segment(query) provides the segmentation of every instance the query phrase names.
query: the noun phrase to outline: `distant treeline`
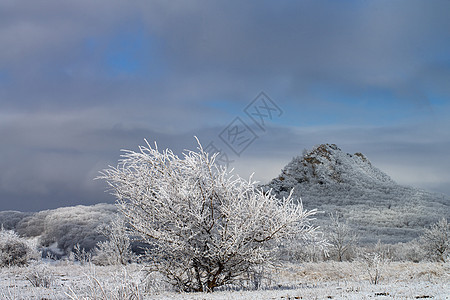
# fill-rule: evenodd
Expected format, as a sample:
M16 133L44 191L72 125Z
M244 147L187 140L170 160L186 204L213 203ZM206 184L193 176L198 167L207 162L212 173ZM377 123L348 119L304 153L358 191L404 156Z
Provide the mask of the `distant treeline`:
M13 230L22 237L29 238L37 238L39 246L43 248L48 247L57 248L67 254L73 249L74 245L78 244L83 248L87 250L93 249L99 241L106 239L98 229L102 225L111 221L117 212L115 205L109 204L98 204L91 206L84 206L64 207L51 210L46 210L34 213L29 213L14 211L4 211L0 212L0 224L7 230Z

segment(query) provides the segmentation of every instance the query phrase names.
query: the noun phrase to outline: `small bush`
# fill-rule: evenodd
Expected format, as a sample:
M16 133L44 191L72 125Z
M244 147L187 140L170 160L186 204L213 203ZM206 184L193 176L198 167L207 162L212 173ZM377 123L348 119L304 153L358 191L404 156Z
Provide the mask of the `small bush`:
M444 217L440 221L432 225L429 229L425 229L424 233L421 238L421 243L424 250L427 254L428 258L433 261L446 262L450 254L450 225Z
M424 260L426 256L426 254L423 249L423 248L418 239L416 239L406 243L399 243L392 245L392 251L393 249L392 258L393 261L400 261L404 262L409 261L417 263Z
M26 240L18 236L14 231L6 230L2 228L0 231L0 267L15 266L20 266L28 264L29 260L34 257L34 252Z
M127 231L126 221L118 215L112 222L99 227L99 229L106 238L108 240L104 241L98 242L93 261L95 264L104 265L125 265L136 260L136 257L132 251L131 246L131 241Z
M390 251L389 246L381 244L380 240L376 245L373 251L368 253L364 253L363 256L368 274L370 283L375 284L375 285L379 284L383 276L386 266L390 261Z
M37 265L32 268L26 276L27 280L31 283L33 287L42 287L49 288L54 282L54 277L52 273L51 273L49 269L42 265Z
M355 251L355 247L358 243L358 237L357 235L346 222L343 222L342 217L338 213L332 214L331 212L330 217L330 224L328 228L326 236L330 244L329 251L330 258L340 262L345 261L352 261L356 255Z

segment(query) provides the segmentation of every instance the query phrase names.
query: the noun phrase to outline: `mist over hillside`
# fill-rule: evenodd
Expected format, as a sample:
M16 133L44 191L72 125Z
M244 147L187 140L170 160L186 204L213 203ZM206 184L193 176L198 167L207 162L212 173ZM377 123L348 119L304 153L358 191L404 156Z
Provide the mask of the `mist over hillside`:
M450 197L446 195L424 191L416 188L399 185L386 174L371 164L368 158L362 153L349 154L344 152L334 144L322 144L309 151L305 150L301 156L296 157L282 169L281 174L262 187L266 190L270 189L279 196L287 196L292 188L295 197L301 199L307 210L316 208L324 213L316 215L320 225L327 225L329 213L339 213L359 235L361 242L375 242L379 240L386 243L404 242L414 239L422 233L423 229L443 217L450 218Z

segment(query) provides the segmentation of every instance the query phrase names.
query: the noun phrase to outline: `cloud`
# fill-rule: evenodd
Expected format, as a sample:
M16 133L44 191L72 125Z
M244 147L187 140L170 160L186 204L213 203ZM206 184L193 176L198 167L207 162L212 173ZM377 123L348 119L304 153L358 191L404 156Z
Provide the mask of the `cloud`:
M196 150L196 145L193 136L197 135L204 146L212 141L235 162L231 164L237 174L246 177L255 172L254 179L262 182L266 182L277 176L282 168L294 157L320 143L335 143L349 153L362 152L371 160L373 164L389 174L398 182L449 193L443 183L450 182L450 178L447 173L450 159L448 151L450 144L443 129L435 129L440 124L424 124L420 126L374 127L338 127L334 126L302 128L269 125L265 132L254 129L259 137L238 157L217 137L224 127L209 127L187 132L158 132L145 128L134 128L119 124L113 127L107 127L107 122L88 123L93 112L85 112L77 115L43 116L28 115L14 118L10 117L10 123L3 121L0 132L0 138L11 141L2 147L0 186L2 200L2 209L12 209L33 210L79 204L91 204L101 202L114 202L113 198L104 192L106 186L104 182L93 180L100 170L117 163L121 149L137 150L137 146L144 144L143 137L150 142L156 141L160 149L170 148L180 155L184 149ZM251 122L243 116L244 122Z
M450 64L450 22L447 15L450 5L449 1L352 1L343 3L330 1L241 2L235 1L212 2L198 1L136 1L132 4L113 0L62 2L54 0L17 2L9 0L0 2L0 45L8 45L0 50L0 138L3 142L0 151L0 185L1 209L13 208L34 209L111 200L103 191L104 185L91 180L98 170L116 162L121 148L136 148L146 137L180 153L185 148L195 148L194 134L206 142L217 139L218 133L237 116L244 118L243 108L263 89L284 111L283 116L273 122L267 132L259 132L260 137L236 162L236 167L248 176L251 169L258 171L260 179L267 180L275 176L291 157L318 143L334 142L342 147L365 153L400 182L420 185L420 176L411 173L435 173L427 177L425 186L448 192L444 185L450 180L445 172L447 155L444 150L450 140L442 128L448 128ZM426 167L417 162L427 157Z
M239 95L246 91L251 95L257 92L248 90L264 85L275 88L274 79L289 78L285 84L290 96L307 97L315 86L320 85L358 95L371 88L380 88L392 91L406 100L417 88L414 79L429 65L442 63L450 46L448 28L450 24L444 11L449 2L437 1L432 4L420 2L373 3L360 1L342 4L312 1L292 2L287 5L264 4L260 5L225 2L205 3L196 1L184 5L155 1L126 5L116 1L80 1L70 4L62 4L56 1L47 1L47 6L43 7L32 2L20 5L3 4L6 17L1 43L9 46L0 59L26 87L24 99L30 91L47 94L51 90L53 94L50 101L58 104L78 101L84 105L101 95L104 101L127 98L133 102L133 93L126 95L125 90L135 88L159 100L182 102L181 98L195 98L203 102L213 94L221 93L228 94L233 85ZM153 53L144 47L141 51L149 51L148 56L157 55L157 61L166 60L167 74L159 80L147 80L140 78L132 82L110 82L109 66L101 63L113 54L108 47L117 47L117 38L140 34L155 45L160 52ZM156 67L151 64L142 65L150 71ZM64 92L75 92L74 96L67 98ZM426 100L417 97L418 104ZM89 43L97 46L89 50ZM151 85L147 91L142 85ZM157 64L156 69L164 68Z

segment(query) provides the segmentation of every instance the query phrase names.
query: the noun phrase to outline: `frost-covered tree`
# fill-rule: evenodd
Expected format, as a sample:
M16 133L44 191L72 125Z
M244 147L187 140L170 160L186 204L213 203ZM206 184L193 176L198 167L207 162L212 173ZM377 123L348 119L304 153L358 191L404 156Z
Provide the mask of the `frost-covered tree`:
M96 252L96 256L93 258L96 263L112 265L127 265L133 258L133 253L131 249L131 243L129 235L127 231L125 220L120 215L117 218L113 219L110 223L106 224L100 228L101 233L105 236L107 240L98 242Z
M330 214L330 219L331 223L328 228L327 233L328 242L330 243L330 254L335 256L336 260L342 261L346 258L349 258L348 255L351 250L357 244L358 238L355 232L351 229L349 225L341 220L341 218L338 213L334 214Z
M211 156L205 152L199 143L198 152L186 151L181 158L168 149L160 152L156 145L153 149L147 142L147 146L140 147L139 152L125 151L117 167L112 167L103 171L100 177L108 182L118 200L119 210L123 213L133 232L151 246L151 254L147 256L154 269L165 275L171 284L183 291L212 291L217 287L229 283L246 274L254 267L273 260L279 241L292 239L313 239L316 235L316 227L311 225L310 220L315 211L305 211L300 201L297 205L290 196L280 200L270 193L258 189L252 179L245 180L215 163L216 154Z
M445 262L448 260L450 245L450 240L449 242L450 234L450 225L444 217L441 220L434 224L429 228L425 229L424 233L421 238L422 246L430 259L438 261Z

